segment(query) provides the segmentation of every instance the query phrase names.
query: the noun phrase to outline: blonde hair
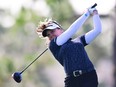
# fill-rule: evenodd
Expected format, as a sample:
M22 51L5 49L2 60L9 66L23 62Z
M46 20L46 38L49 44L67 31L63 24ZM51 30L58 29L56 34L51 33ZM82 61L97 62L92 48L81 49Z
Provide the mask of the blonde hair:
M40 21L36 30L39 36L42 37L42 31L46 29L47 28L49 24L54 23L56 24L62 29L61 25L56 22L57 21L52 20L52 18L48 19L46 19L42 22L43 21Z

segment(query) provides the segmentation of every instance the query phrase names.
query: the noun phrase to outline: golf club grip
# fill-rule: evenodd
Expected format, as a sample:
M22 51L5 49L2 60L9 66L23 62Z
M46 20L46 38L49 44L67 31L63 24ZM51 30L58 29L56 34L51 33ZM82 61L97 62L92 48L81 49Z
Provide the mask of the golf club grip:
M93 6L90 7L93 8L97 6L96 2Z

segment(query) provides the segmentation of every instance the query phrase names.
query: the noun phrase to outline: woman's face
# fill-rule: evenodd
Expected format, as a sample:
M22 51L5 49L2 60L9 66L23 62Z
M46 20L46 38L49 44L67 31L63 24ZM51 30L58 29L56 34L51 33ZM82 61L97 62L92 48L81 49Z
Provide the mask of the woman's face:
M48 30L47 32L47 36L49 39L50 40L51 40L56 37L58 37L61 33L62 35L63 30L61 29L55 29L53 30Z

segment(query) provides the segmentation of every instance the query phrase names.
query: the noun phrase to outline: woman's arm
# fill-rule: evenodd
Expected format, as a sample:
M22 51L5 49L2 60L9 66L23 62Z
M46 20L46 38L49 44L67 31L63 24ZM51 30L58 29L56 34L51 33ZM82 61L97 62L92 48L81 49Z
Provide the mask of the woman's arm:
M94 29L85 34L85 40L87 44L91 43L101 32L102 28L100 18L96 9L93 13L93 17Z
M72 35L73 35L78 31L76 30L80 30L79 29L84 23L90 15L90 13L88 11L85 13L74 22L68 29L59 36L57 37L56 44L60 46L61 45L62 45L66 42L68 41L66 40L70 40L68 39L72 37Z

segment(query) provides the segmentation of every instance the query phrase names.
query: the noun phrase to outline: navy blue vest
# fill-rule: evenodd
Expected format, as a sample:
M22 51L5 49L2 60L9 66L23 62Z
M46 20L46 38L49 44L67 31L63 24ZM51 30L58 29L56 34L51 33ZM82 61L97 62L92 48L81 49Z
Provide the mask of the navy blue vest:
M73 39L70 39L65 43L63 45L59 46L56 44L56 39L58 38L56 38L52 40L51 41L49 46L50 50L58 62L64 67L65 71L67 74L70 73L71 73L76 70L92 70L94 69L93 65L88 56L84 48L87 44L86 43L84 34L83 36L81 36L77 39L78 38L71 40Z

